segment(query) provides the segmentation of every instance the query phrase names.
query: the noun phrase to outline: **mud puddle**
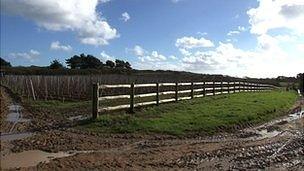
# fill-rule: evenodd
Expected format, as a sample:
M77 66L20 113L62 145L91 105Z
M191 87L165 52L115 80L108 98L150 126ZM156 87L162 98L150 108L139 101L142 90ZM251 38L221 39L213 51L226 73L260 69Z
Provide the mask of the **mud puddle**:
M90 153L95 151L71 151L65 152L49 153L44 151L38 150L28 150L30 151L26 151L18 153L12 153L1 158L1 168L4 169L16 168L27 167L35 166L42 162L43 163L47 163L54 159L59 158L67 157L82 153Z
M278 119L264 124L260 126L253 128L245 129L243 132L246 134L250 134L253 136L250 136L246 139L253 140L260 140L268 138L272 138L283 134L286 133L286 130L281 130L278 128L282 125L293 123L302 118L304 115L303 116L304 111L299 111L301 112L294 113L282 119Z
M21 110L22 110L22 107L21 106L17 104L14 104L9 106L9 114L7 116L6 121L12 123L12 125L9 131L9 133L12 133L13 132L16 125L17 124L23 122L29 122L32 120L23 118ZM2 138L2 135L1 136Z
M15 140L22 139L32 136L34 134L31 132L26 132L24 133L1 133L1 141L11 141Z
M37 150L32 150L30 151L26 151L19 153L13 153L1 158L1 168L4 169L15 168L26 167L35 166L39 163L42 162L46 163L50 161L52 159L63 157L65 157L73 155L65 152L52 153L48 153L43 151Z
M22 108L21 106L17 104L14 104L9 106L9 113L7 116L6 121L12 123L12 125L9 131L10 132L2 133L1 134L1 141L9 141L21 139L29 137L33 135L33 133L32 132L14 133L13 132L16 125L17 124L20 122L28 122L32 121L30 119L26 119L22 117Z

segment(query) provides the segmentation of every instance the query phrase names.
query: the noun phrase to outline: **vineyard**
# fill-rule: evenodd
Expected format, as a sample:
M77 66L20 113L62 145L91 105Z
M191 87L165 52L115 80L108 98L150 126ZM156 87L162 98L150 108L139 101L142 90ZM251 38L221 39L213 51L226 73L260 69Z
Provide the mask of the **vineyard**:
M162 73L163 74L150 74L140 75L132 74L128 75L118 74L92 75L7 75L1 78L1 84L7 86L15 92L25 97L35 99L48 100L52 99L61 100L90 100L92 95L92 87L93 83L106 84L128 84L132 83L139 84L155 83L174 82L191 82L214 81L248 81L229 77L216 78L218 77L212 76L207 77L201 76L194 76L166 74ZM106 90L101 93L104 95L111 95L128 94L129 90L124 87L113 90ZM145 88L138 89L136 93L147 93L155 91L153 87L143 87ZM167 87L162 91L169 91L174 89ZM251 82L258 83L257 81L249 81Z

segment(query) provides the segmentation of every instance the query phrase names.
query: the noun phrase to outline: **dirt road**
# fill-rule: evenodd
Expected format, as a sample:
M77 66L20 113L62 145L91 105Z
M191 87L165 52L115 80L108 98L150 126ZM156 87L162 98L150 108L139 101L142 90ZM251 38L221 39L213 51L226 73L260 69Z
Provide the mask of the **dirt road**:
M202 170L246 170L250 169L255 170L259 169L274 170L304 170L304 119L300 113L286 115L286 116L258 126L251 127L232 133L219 133L213 136L199 137L180 137L161 135L121 134L97 134L74 129L70 126L51 128L34 132L32 136L22 139L17 139L12 141L0 142L6 144L1 151L1 168L14 170L17 165L21 166L23 170L73 170L77 169L122 170L193 170L197 169ZM31 157L34 161L9 163L8 161L19 161ZM24 110L24 116L35 121L34 115L28 114ZM304 104L303 100L297 105Z

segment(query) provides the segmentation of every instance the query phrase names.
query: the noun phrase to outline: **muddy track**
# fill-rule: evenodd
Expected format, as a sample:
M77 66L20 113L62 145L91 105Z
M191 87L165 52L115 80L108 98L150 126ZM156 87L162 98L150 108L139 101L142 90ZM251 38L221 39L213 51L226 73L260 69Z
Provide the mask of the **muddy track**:
M5 147L10 150L4 154L1 145L1 152L5 158L11 154L22 154L19 152L29 152L29 154L52 152L45 155L52 156L53 160L48 159L46 163L39 163L39 158L33 166L22 168L22 170L89 170L166 170L246 170L250 169L255 170L259 169L278 170L304 170L304 118L299 115L295 114L283 117L259 126L254 126L250 125L243 129L232 133L220 133L213 136L202 136L180 137L161 135L125 134L100 134L76 130L66 125L62 120L42 115L37 116L25 112L25 116L31 118L38 131L32 136L24 139L7 142ZM304 105L303 99L296 104L298 105ZM48 117L43 122L39 122L43 117ZM31 125L27 125L25 130L30 130ZM61 156L57 152L64 152ZM59 158L53 157L57 155Z
M130 141L124 137L115 137L101 138L107 142L117 139L120 142L128 142L128 144L120 145L114 141L111 143L119 146L101 147L101 144L107 144L99 140L100 146L92 151L77 154L69 157L54 159L50 163L40 164L35 167L27 168L28 170L37 169L49 170L58 169L96 169L106 170L110 169L121 170L129 169L130 170L177 170L192 170L196 169L209 170L233 170L264 169L275 170L279 169L292 170L300 170L304 168L304 118L299 118L291 122L275 124L276 128L282 133L261 139L249 139L258 136L254 134L239 139L237 135L231 134L209 137L200 137L193 139L181 139L170 137L164 138L138 137ZM243 130L244 134L248 130Z

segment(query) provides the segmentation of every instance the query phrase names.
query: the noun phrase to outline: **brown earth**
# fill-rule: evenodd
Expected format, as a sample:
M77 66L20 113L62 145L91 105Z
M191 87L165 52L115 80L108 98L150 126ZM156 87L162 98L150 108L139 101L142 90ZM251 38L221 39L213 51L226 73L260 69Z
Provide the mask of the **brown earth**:
M1 122L1 132L5 132L9 131L9 130L11 126L8 122L5 121L6 117L8 113L8 107L12 102L11 97L10 99L7 91L7 90L1 86L0 87L0 98L1 106L0 110Z
M69 157L59 158L54 159L47 163L41 163L34 167L20 168L22 170L255 170L259 169L276 170L304 170L304 118L298 119L294 121L282 121L275 124L266 125L261 128L267 130L271 133L274 131L280 132L278 135L271 135L263 137L252 131L257 131L258 127L253 127L231 133L219 133L213 136L179 137L163 135L121 134L100 134L76 130L72 127L75 123L70 122L63 118L59 118L46 112L31 110L25 106L24 116L33 120L30 124L24 126L23 130L35 130L34 136L19 140L15 140L5 144L4 148L10 149L8 153L32 150L40 150L50 152L67 151L78 152L77 154ZM3 95L7 102L6 106L12 101L7 93ZM2 114L2 98L1 94L1 123L6 114ZM303 99L296 105L298 106L304 103ZM1 152L4 150L1 143Z

